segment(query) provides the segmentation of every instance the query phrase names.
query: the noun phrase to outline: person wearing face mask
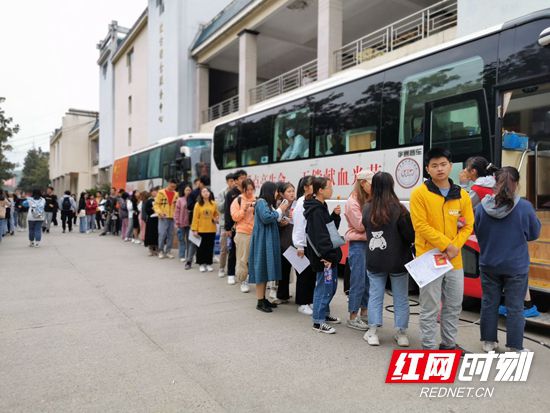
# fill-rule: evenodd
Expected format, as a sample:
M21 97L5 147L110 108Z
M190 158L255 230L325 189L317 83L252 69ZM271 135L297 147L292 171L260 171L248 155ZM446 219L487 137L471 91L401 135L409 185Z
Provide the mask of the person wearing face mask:
M304 138L301 134L296 134L295 129L289 128L286 132L286 137L287 135L289 145L286 149L281 157L281 160L291 160L306 157L309 151L308 140Z

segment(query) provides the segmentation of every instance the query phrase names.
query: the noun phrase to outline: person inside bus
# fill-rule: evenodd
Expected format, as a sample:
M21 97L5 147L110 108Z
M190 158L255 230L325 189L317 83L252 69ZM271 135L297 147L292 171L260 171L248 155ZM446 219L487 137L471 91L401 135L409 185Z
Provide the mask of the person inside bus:
M328 137L330 140L330 144L331 144L330 148L326 151L325 155L331 155L340 154L344 153L345 149L345 147L343 143L343 138L341 134L339 133L331 133Z
M498 350L497 335L499 304L504 290L506 309L506 346L508 351L530 351L523 347L523 338L525 323L523 311L524 298L528 289L528 275L530 263L528 242L536 239L540 236L541 225L533 207L527 200L521 199L517 192L520 178L519 172L514 167L503 167L496 175L495 195L490 195L484 198L475 210L475 230L480 248L479 263L483 293L482 298L480 325L482 348L486 352Z
M435 249L439 250L453 265L453 269L426 285L420 288L420 326L422 347L427 350L436 349L436 341L438 322L438 315L441 309L440 322L441 342L439 348L443 350L455 349L465 351L456 344L459 317L461 312L464 286L464 274L461 249L472 233L474 221L472 204L467 192L448 179L452 169L452 156L449 150L442 148L433 148L425 155L425 167L430 178L412 192L410 202L411 216L415 232L415 244L417 257ZM459 228L458 222L460 217L464 218L463 226Z
M288 146L282 155L280 160L290 160L307 157L309 152L309 141L302 135L296 132L294 128L287 128L286 134L288 141Z

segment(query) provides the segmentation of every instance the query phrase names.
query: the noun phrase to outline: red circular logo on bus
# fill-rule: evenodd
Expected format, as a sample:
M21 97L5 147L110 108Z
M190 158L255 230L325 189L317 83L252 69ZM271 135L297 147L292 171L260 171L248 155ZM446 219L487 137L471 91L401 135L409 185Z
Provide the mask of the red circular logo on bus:
M414 187L420 178L421 171L418 163L414 159L410 158L405 158L398 163L395 174L397 182L402 188L408 189Z

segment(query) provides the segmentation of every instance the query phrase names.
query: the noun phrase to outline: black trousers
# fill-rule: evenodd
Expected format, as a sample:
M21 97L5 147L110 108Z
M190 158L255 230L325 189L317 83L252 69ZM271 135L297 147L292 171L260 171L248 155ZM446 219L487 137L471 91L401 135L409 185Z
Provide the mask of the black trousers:
M228 254L227 271L227 275L230 276L235 276L236 272L236 244L235 246L234 238L236 234L235 230L232 230L232 234L230 239L231 241L231 246Z
M277 293L277 299L282 300L289 300L290 296L289 288L290 278L291 265L287 259L281 254L281 259L282 279L278 282Z
M71 211L61 211L61 213L62 229L65 230L68 223L68 227L69 231L72 231L73 221L73 212Z
M295 301L297 305L313 304L313 298L316 281L316 274L309 265L302 273L297 275L296 292L296 297Z
M198 233L201 237L201 241L200 246L197 251L197 264L202 265L211 265L213 262L213 258L215 239L215 233Z

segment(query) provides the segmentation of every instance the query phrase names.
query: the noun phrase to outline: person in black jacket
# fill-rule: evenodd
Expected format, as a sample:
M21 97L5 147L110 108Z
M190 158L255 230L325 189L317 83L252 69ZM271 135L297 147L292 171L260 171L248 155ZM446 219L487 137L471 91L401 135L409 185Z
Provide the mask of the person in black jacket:
M404 265L412 260L411 246L414 242L415 236L409 212L400 202L394 191L394 181L390 173L384 172L378 172L373 176L371 190L371 199L364 209L362 221L367 233L368 244L367 253L367 267L370 286L368 308L368 320L369 328L363 338L371 345L380 345L376 327L382 327L383 317L383 302L387 277L390 276L394 310L394 324L397 332L394 338L398 345L404 347L409 346L409 340L406 334L409 318L408 283L408 274Z
M307 221L306 226L307 243L306 254L311 264L312 269L316 272L316 283L313 301L313 329L319 332L334 334L336 330L329 324L340 324L340 319L330 314L330 303L337 289L337 266L343 256L340 247L334 247L327 224L333 223L337 230L341 222L340 214L341 210L338 205L330 215L325 200L330 199L333 193L332 182L324 177L315 177L312 184L314 193L308 197L304 203L304 215Z
M233 285L235 284L236 262L236 246L234 240L236 234L235 227L235 223L231 217L230 208L232 203L241 193L241 188L243 183L247 178L247 173L243 170L238 170L234 175L234 187L226 195L224 207L224 228L226 232L226 238L229 239L228 244L228 249L229 249L227 266L228 284Z

